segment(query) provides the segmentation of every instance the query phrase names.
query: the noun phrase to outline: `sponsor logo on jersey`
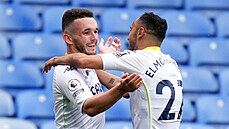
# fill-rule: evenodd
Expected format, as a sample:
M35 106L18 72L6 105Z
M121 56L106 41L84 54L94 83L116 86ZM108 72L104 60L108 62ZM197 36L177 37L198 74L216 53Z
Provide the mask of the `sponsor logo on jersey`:
M65 69L64 73L67 71L73 71L75 69L73 67L69 66Z
M113 53L115 56L119 58L127 54L131 54L130 53L129 51L122 51L124 52Z
M68 89L73 92L75 92L71 95L73 95L74 99L80 94L84 92L84 88L80 86L82 85L81 84L80 81L76 79L71 79L73 80L70 80L68 84Z
M96 95L102 93L103 91L100 83L95 84L93 87L92 85L90 89L92 93L94 95Z
M68 86L68 87L70 91L74 91L79 89L82 88L80 83L77 79L73 79L69 81Z
M84 92L84 89L82 88L78 90L73 93L74 100L79 94L80 94Z
M86 75L89 76L89 70L86 70Z

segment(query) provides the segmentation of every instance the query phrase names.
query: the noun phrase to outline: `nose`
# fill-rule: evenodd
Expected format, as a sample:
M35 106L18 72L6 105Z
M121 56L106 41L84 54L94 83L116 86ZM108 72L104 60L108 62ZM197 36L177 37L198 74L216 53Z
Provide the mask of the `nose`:
M96 40L96 37L98 37L98 34L93 32L91 34L90 40L91 38L91 41Z

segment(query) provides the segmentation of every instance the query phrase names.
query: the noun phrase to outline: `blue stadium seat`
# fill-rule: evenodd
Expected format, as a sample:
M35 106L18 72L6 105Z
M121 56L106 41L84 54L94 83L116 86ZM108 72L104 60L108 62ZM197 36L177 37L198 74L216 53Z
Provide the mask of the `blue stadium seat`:
M202 1L198 0L185 0L185 8L191 10L228 10L229 8L229 1L227 0L200 0Z
M224 22L229 20L229 12L224 12L226 13L218 13L220 14L216 15L215 20L215 22L217 30L217 36L219 37L223 37L228 38L229 36L229 25ZM228 0L227 2L229 2ZM229 4L228 5L229 7Z
M34 88L40 88L42 87L44 82L41 73L40 69L33 64L27 62L23 62L11 60L1 60L0 63L0 87L7 90L10 94L14 96L20 91L27 89Z
M210 125L205 124L193 123L181 123L180 125L180 129L218 129Z
M13 97L6 91L2 90L0 90L0 117L4 116L9 117L13 116L15 112Z
M62 31L62 17L65 11L73 7L67 6L55 6L53 7L47 7L47 8L43 10L42 15L43 13L43 21L44 25L43 28L44 32L57 33L61 33Z
M172 55L171 56L172 58L177 61L178 64L186 64L188 61L188 55L187 51L181 42L182 41L177 40L179 39L169 38L165 38L165 39L162 44L161 47L161 51L165 53L166 54Z
M41 27L41 22L39 17L38 14L34 8L29 6L25 6L14 4L0 4L0 13L1 17L0 24L0 30L3 31L38 31Z
M22 34L15 37L13 39L12 43L14 59L19 60L45 60L50 58L54 56L63 55L66 51L66 45L61 35L54 34L50 34L40 33L41 34L35 33L25 33L27 34Z
M184 93L214 93L218 92L219 88L218 89L217 81L212 72L206 69L195 67L180 67L181 72L183 79L183 89Z
M187 121L192 122L196 117L196 112L194 106L193 104L192 106L191 100L187 98L184 98L183 101L183 108L182 117L182 121Z
M49 120L51 121L47 121L42 124L40 128L41 129L56 129L56 125L54 121L55 120Z
M161 13L160 14L161 17L165 19L166 19L168 26L167 35L170 36L189 36L191 37L196 36L194 37L201 36L213 36L215 33L214 27L209 17L208 17L204 14L196 12L188 11L181 11L176 10L172 11L165 11Z
M229 87L228 89L229 83L229 78L228 80L229 74L229 69L225 69L220 72L219 73L219 77L218 77L220 88L220 93L223 95L229 96Z
M2 35L0 35L0 58L9 58L11 55L11 49L9 43L6 38L7 37L5 37Z
M121 77L124 73L120 71L112 70L106 70L106 72L110 73L119 77Z
M210 124L229 124L229 116L228 118L229 110L229 97L225 96L215 95L203 95L205 96L201 96L196 100L197 116L197 122L201 123Z
M38 127L48 120L53 120L54 118L54 103L53 94L50 94L50 92L47 92L43 90L27 90L29 91L25 91L18 94L16 98L17 114L17 118L29 120L33 121Z
M210 38L204 38L202 39L195 39L189 42L189 48L188 50L190 55L189 62L191 66L200 66L209 67L212 69L217 69L213 71L216 73L218 73L220 69L224 67L229 65L229 60L227 60L229 57L229 40L224 39Z
M137 8L135 9L144 8L161 8L165 9L178 8L182 8L183 4L182 0L127 0L127 6L130 8Z
M1 119L0 117L0 128L3 129L38 129L36 125L30 121L26 120L19 119L15 118L6 118L2 117Z
M108 121L107 123L106 121L105 128L106 129L132 129L133 128L132 123L131 121Z
M54 5L61 4L61 5L65 4L69 4L71 0L14 0L15 3L24 4L39 4L50 5Z
M143 14L143 12L139 10L130 9L126 8L122 9L120 8L113 8L109 9L105 9L101 14L101 22L103 29L103 33L118 34L129 34L130 30L130 27L135 20Z
M127 121L125 120L129 121L128 120L130 121L131 120L130 107L130 103L129 99L122 98L117 102L109 109L105 112L106 114L106 120L109 121L113 121L122 120Z
M99 7L97 6L104 7L124 7L125 5L125 0L72 0L72 4L77 6L84 7L92 6L93 7Z
M10 0L0 0L0 4L2 2L10 2Z
M226 126L225 129L229 129L229 126Z
M53 78L54 68L52 68L48 73L44 73L45 83L45 90L50 93L53 93Z

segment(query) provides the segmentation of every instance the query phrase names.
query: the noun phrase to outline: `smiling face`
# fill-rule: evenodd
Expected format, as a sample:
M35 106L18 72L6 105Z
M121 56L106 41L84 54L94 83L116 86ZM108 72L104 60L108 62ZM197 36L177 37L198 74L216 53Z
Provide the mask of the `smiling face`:
M69 27L71 34L68 35L71 37L73 44L73 48L75 52L79 52L84 53L90 55L95 55L96 53L96 48L98 40L98 29L99 31L96 20L93 18L80 18L75 20L74 20L70 26Z

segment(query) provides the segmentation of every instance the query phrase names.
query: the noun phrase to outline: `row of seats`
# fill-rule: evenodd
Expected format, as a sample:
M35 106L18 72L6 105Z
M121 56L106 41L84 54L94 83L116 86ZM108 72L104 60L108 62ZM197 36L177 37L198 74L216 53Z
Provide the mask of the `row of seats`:
M42 91L33 90L27 91L20 93L16 99L16 103L14 104L11 96L6 92L0 89L0 93L1 99L5 99L0 102L0 117L5 117L18 119L27 120L34 123L36 126L40 127L48 121L54 122L53 101L50 93ZM221 124L226 126L229 122L229 118L227 116L229 112L229 99L227 96L215 95L201 95L196 101L195 107L188 98L184 98L184 102L182 119L182 123L188 122L189 123L194 123L195 120L197 124L217 125ZM131 122L130 107L130 103L128 99L121 98L115 105L106 111L106 121L108 122L127 121ZM18 116L14 117L10 116L15 113L14 108L17 107L17 115ZM0 124L0 127L4 125ZM0 122L1 123L1 118Z
M50 4L48 5L57 4L55 5L62 4L71 4L84 7L85 6L98 6L111 7L109 6L124 7L122 6L133 8L162 8L164 9L169 8L173 8L177 9L182 8L193 9L229 9L228 1L226 0L218 0L217 2L214 0L204 0L201 2L198 0L162 0L164 1L156 0L153 1L149 0L140 0L142 1L134 0L115 0L117 1L109 0L102 0L98 1L94 0L86 0L88 1L80 0L36 0L30 1L32 0L1 0L1 2L13 2L21 4Z
M4 88L8 90L8 92L14 96L16 96L19 91L21 91L25 89L32 89L30 88L37 89L49 89L50 92L50 87L51 86L48 86L53 84L49 81L53 78L52 77L48 77L51 79L46 79L46 73L44 76L42 75L40 67L39 67L34 64L30 62L23 61L5 60L0 60L0 88ZM219 72L217 77L215 77L213 72L206 68L198 67L197 67L180 66L181 71L183 78L184 89L184 93L219 93L227 95L229 94L229 89L228 91L226 87L229 85L229 81L227 81L227 77L229 76L229 69L224 69Z
M43 10L41 18L38 14L34 8L30 6L26 5L4 4L0 4L0 12L2 19L0 22L0 31L34 31L38 32L41 30L45 32L61 32L61 18L65 10L71 8L70 6L49 7ZM229 25L224 22L228 20L229 13L221 13L216 16L215 22L211 21L209 17L202 13L198 12L188 11L183 11L173 10L171 11L164 11L159 13L159 15L167 20L168 24L168 28L167 35L170 36L191 36L196 37L207 36L205 37L211 36L228 37L229 33ZM100 27L100 31L103 31L104 33L119 34L129 34L129 27L133 21L144 13L142 10L138 10L122 8L109 8L100 13L101 17L97 19ZM112 16L112 18L108 17Z
M37 103L42 102L43 104L50 105L43 102L49 101L46 103L53 103L52 86L52 81L53 69L47 74L42 75L38 67L31 63L23 62L1 61L0 66L0 76L1 74L0 83L0 88L6 91L8 93L1 93L0 95L4 95L6 97L0 97L1 99L9 98L5 105L10 105L14 104L18 105L20 104L26 108L26 104L21 104L20 102L30 103L34 102ZM188 99L187 105L184 106L193 105L190 103L199 101L199 97L205 95L209 95L213 94L228 97L229 93L228 87L229 83L228 79L229 73L229 69L226 69L220 72L218 77L216 78L212 72L207 69L199 68L200 67L195 68L189 67L180 67L183 79L183 85L184 97ZM5 108L8 110L4 113L8 113L6 116L15 116L22 118L26 118L21 112L25 111L26 113L30 113L29 110L24 110L17 106L12 106L9 108ZM116 71L108 71L108 72L118 76L122 76L122 72ZM195 117L190 117L194 115L187 115L184 118L190 121L194 120ZM51 110L52 107L48 108L45 105L44 107ZM42 105L38 109L42 110ZM10 98L15 101L11 102ZM40 115L43 113L36 112ZM122 107L121 105L116 107ZM14 107L17 107L15 111ZM116 112L115 114L121 114ZM187 116L190 118L185 118ZM125 119L130 119L129 117ZM115 106L111 108L115 108ZM103 90L106 91L106 89ZM5 101L0 101L1 102ZM121 113L122 114L126 113Z
M12 118L0 118L0 128L3 129L16 129L14 128L21 129L39 129L36 126L36 125L29 121L25 120L16 119ZM132 123L129 121L113 121L111 122L106 122L105 127L105 129L132 129ZM209 125L203 124L185 123L181 123L180 128L181 129L217 129L216 127ZM56 129L54 121L47 121L41 125L40 129ZM220 129L229 129L229 126L225 127Z
M55 129L53 108L52 83L52 72L47 74L41 74L41 70L46 60L54 56L63 55L66 51L66 46L61 35L61 18L64 11L73 7L82 7L91 9L96 14L96 18L100 29L100 38L102 37L106 40L110 35L119 37L122 42L122 50L128 49L128 42L127 38L129 31L129 27L135 19L141 15L146 11L153 11L167 20L168 24L167 36L161 48L163 52L170 54L178 63L180 67L183 79L184 95L184 102L181 129L229 129L229 120L227 117L229 107L228 102L228 98L229 92L228 88L229 82L227 78L229 74L228 47L229 27L227 23L229 16L229 0L142 0L50 0L0 0L0 14L1 14L0 27L0 97L0 115L0 123L0 128L3 129L23 128L34 129ZM106 112L107 120L106 129L119 128L128 129L132 129L129 107L129 100L122 99ZM108 71L121 77L121 72ZM223 125L222 128L218 128L214 125ZM18 124L22 121L26 121L24 124ZM108 90L104 88L104 91Z
M229 61L227 60L229 55L228 51L229 47L229 40L222 38L196 38L188 41L186 47L179 38L169 37L164 40L161 48L164 53L169 54L181 65L196 66L202 66L206 67L207 66L212 69L213 66L215 70L212 72L218 73L220 69L229 65ZM22 33L24 34L19 34L12 39L10 44L7 39L7 38L0 34L0 59L11 59L21 61L21 60L26 61L43 61L48 59L54 56L59 56L64 54L66 50L66 45L61 35L57 34L33 33ZM128 49L128 41L126 36L121 37L122 51ZM108 34L100 34L100 38L107 40L110 35ZM40 66L43 66L44 62L40 62ZM117 35L111 35L114 37L120 37Z

